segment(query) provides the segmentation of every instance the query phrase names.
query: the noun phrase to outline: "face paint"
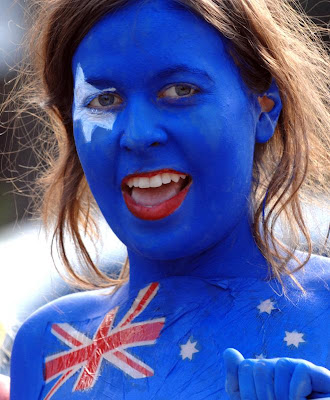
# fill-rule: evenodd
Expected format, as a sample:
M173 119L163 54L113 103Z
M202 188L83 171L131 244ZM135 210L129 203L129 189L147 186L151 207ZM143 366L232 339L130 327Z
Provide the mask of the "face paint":
M92 137L93 132L97 126L107 130L111 130L115 120L115 114L105 115L103 111L87 107L90 102L102 93L109 93L115 92L115 88L108 88L104 90L99 90L95 87L87 82L86 82L83 70L79 63L76 70L75 78L74 99L73 120L76 124L79 120L82 124L84 137L86 142L90 142Z
M102 212L113 231L128 247L131 266L131 280L142 283L157 279L164 274L191 274L232 275L253 274L257 271L250 266L256 264L263 266L262 273L266 274L266 264L255 244L251 233L249 203L256 129L261 109L256 96L251 94L243 82L238 69L226 50L224 38L211 26L190 12L162 0L145 3L134 3L104 18L94 26L81 42L73 58L73 70L76 74L76 88L83 87L86 94L95 87L102 92L113 86L120 99L120 105L108 107L96 117L82 104L75 115L74 132L78 153L90 187Z

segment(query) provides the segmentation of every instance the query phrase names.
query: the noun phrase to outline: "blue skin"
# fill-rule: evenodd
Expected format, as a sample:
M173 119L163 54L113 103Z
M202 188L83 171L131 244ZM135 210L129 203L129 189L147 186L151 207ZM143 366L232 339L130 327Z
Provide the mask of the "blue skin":
M295 399L300 400L322 398L329 398L330 388L330 371L325 368L317 366L309 362L304 360L288 358L266 359L263 360L245 359L237 350L228 348L224 353L226 373L226 390L231 400L256 399L262 400L264 399L271 400L275 399L288 400Z
M72 66L75 79L74 132L78 153L91 190L110 227L127 246L130 263L130 281L110 298L91 293L69 296L41 310L24 325L15 341L12 372L12 399L35 399L47 393L54 383L44 385L42 367L45 356L67 350L50 332L50 323L57 322L71 323L77 330L88 329L93 335L105 314L118 305L120 312L125 313L139 290L155 280L160 282L159 292L141 319L166 317L165 328L153 348L136 347L132 352L155 369L155 377L130 381L121 371L104 362L103 373L91 393L74 392L75 399L95 398L138 399L187 398L198 400L224 397L224 378L215 366L220 364L222 351L227 347L235 347L252 357L249 363L261 364L253 358L253 346L269 333L269 356L290 355L322 363L330 361L311 347L305 351L304 340L296 346L283 343L282 331L301 330L298 309L284 298L276 297L278 311L285 308L287 317L271 322L280 313L254 314L259 302L275 294L264 280L267 276L267 263L256 246L251 232L249 207L254 147L256 142L265 142L272 137L281 108L280 96L274 81L266 94L274 103L273 109L265 113L257 98L265 93L254 94L244 85L238 69L226 51L226 42L214 28L191 13L162 0L154 0L143 5L134 3L97 23L81 42L74 56ZM193 182L186 199L172 215L160 220L148 221L137 218L126 208L121 191L121 180L129 174L156 170L169 168L189 174ZM305 361L283 358L281 365L267 359L267 372L282 365L279 384L273 388L276 398L253 392L263 381L262 374L241 375L239 365L246 362L236 350L227 350L224 357L227 376L226 388L230 399L285 399L289 397L281 392L279 396L277 387L290 380L292 370L285 363L304 365ZM329 329L324 327L324 298L316 299L313 305L303 301L299 291L292 297L303 302L303 318L313 321L310 334L319 335L325 340ZM319 367L309 362L309 370L296 381L298 386L310 377L312 384L304 396L296 390L290 399L301 400L313 392L329 393L327 369L320 379ZM189 341L197 346L192 359L180 357L178 348ZM59 389L57 399L71 393L75 378ZM114 103L101 106L100 96L105 90ZM188 93L180 97L174 89L183 84ZM32 385L23 389L21 383L29 379ZM316 306L320 312L320 319L315 316Z

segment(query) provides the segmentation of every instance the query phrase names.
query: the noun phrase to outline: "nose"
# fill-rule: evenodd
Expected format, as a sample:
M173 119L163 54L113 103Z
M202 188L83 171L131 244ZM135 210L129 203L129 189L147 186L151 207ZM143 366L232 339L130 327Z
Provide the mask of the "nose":
M166 132L161 125L159 113L154 105L147 104L148 102L140 98L137 98L128 105L125 110L124 125L123 133L120 140L120 147L129 151L142 152L148 151L150 148L164 145L168 139Z

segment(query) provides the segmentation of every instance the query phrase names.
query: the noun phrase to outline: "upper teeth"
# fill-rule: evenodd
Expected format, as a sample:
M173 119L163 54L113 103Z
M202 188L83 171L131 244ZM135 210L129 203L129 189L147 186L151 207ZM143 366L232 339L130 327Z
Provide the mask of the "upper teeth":
M131 188L134 186L134 187L145 188L155 187L159 187L163 184L167 184L171 182L171 181L178 182L180 178L185 179L186 175L182 174L170 173L162 173L154 176L150 178L146 177L133 177L128 180L126 184Z

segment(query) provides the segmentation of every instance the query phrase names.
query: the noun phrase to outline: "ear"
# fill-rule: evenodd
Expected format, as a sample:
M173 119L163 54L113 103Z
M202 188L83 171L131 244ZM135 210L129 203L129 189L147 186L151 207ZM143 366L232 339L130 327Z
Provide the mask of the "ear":
M256 143L265 143L273 136L282 107L282 103L277 85L273 78L271 85L267 91L263 95L258 98L260 109L259 119L256 126Z

